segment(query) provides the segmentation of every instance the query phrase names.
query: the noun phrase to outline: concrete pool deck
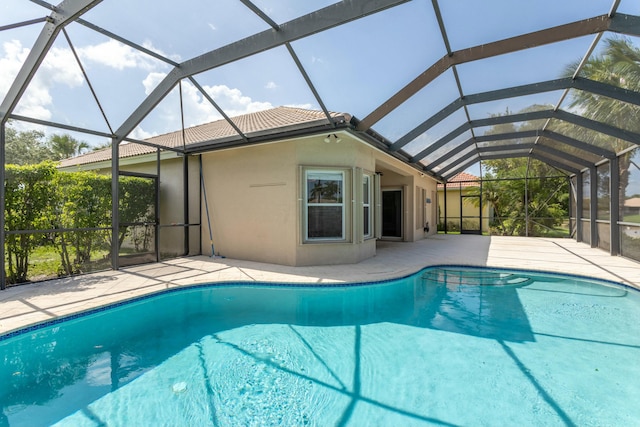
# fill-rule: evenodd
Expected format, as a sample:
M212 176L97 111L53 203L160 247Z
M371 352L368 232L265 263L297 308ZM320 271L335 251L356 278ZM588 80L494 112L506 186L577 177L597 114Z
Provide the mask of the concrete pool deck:
M0 335L26 326L170 288L202 283L240 281L252 282L325 283L372 282L409 275L427 266L440 265L461 265L512 268L567 273L618 282L640 289L640 263L620 257L613 257L607 252L570 239L536 238L461 235L436 235L417 242L378 242L377 255L357 264L330 266L292 267L223 258L200 256L179 258L157 263L124 268L118 271L107 271L12 287L0 292Z

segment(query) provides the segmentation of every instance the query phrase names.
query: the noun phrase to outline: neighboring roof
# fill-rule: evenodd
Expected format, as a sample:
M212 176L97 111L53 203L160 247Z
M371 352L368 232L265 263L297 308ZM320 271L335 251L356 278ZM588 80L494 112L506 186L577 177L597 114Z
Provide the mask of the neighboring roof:
M285 132L293 130L311 129L329 123L323 111L312 110L283 106L275 108L242 115L230 118L247 139L258 136L273 135L272 139ZM152 137L143 141L155 145L170 148L181 148L185 145L190 146L204 144L213 148L219 143L232 140L242 140L242 136L238 134L228 121L221 119L216 121L184 129L184 145L182 130ZM111 147L60 161L60 168L93 163L110 160L112 153ZM133 143L121 143L119 150L119 158L124 158L156 152L157 147ZM350 114L329 112L334 121L342 121L348 123L351 118Z
M479 182L480 178L474 175L464 172L460 172L453 177L447 181L447 188L473 187L477 187L481 186ZM438 184L436 188L441 189L445 186L442 184Z
M633 197L635 198L626 199L624 202L624 207L631 208L640 208L640 197Z

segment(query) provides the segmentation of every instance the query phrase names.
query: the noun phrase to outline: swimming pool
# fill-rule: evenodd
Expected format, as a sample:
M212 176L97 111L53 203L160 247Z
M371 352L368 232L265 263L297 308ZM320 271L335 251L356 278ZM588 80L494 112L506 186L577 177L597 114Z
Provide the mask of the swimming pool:
M640 292L618 285L581 278L534 272L454 267L432 267L406 278L365 285L337 286L262 285L236 283L172 290L0 337L0 426L40 425L215 426L243 425L406 425L635 425L640 416Z

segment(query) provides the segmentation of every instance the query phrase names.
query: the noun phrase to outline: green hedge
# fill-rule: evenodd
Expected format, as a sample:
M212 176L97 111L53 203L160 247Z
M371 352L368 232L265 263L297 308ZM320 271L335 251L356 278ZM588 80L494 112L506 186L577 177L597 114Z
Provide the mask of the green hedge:
M110 251L111 221L111 177L89 172L59 172L52 162L23 166L7 165L5 185L5 231L34 230L61 230L53 233L30 233L6 234L6 256L5 263L8 284L28 281L30 257L36 248L48 246L60 256L60 264L56 273L60 275L68 275L80 272L90 261L97 248ZM134 177L119 177L121 222L154 222L155 187L152 180ZM121 245L128 231L128 227L121 227L118 240ZM62 231L66 229L80 229L85 228L104 228L104 230L84 230Z

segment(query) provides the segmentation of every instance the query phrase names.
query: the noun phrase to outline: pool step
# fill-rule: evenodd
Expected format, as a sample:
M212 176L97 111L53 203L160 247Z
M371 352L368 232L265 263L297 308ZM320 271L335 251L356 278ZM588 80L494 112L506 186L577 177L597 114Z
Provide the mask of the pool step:
M529 277L516 273L512 273L496 271L468 270L442 269L436 269L425 272L421 278L426 281L437 283L441 283L455 285L471 285L490 286L525 285L534 281Z

